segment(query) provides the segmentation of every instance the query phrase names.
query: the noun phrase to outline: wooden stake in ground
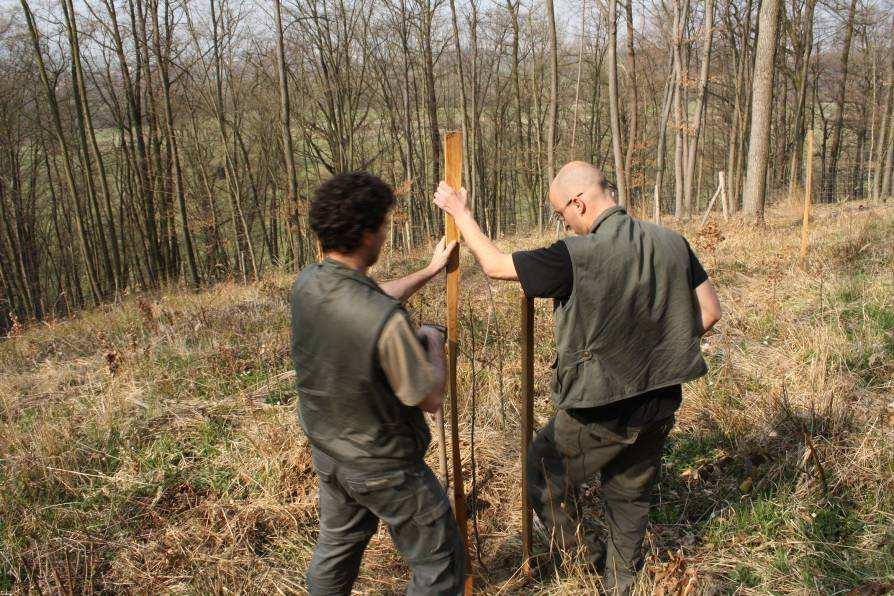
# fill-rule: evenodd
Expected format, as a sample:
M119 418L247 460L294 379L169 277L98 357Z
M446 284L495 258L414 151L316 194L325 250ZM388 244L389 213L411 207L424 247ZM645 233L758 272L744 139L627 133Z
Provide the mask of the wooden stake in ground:
M440 408L435 414L435 424L437 429L439 446L438 448L439 460L439 476L445 491L450 487L447 459L447 452L445 428L445 423L443 415L443 403Z
M721 191L721 199L722 211L724 220L728 220L729 216L729 209L728 196L726 191L725 176L725 172L721 170L718 174L719 180L719 184Z
M803 269L807 253L809 233L809 216L810 210L812 189L813 131L809 130L807 133L805 147L805 168L804 201L802 231L798 267Z
M699 230L703 229L706 222L714 206L716 200L723 190L722 185L722 178L723 172L720 172L720 182L718 186L708 204L706 208L703 216L700 223Z
M521 437L522 515L522 569L525 574L531 575L532 540L532 511L528 489L528 482L526 460L527 452L531 441L533 429L533 405L534 383L533 377L534 315L534 300L522 293L520 302L521 308L521 342L522 372L520 414Z
M468 564L470 565L467 517L459 442L457 384L457 321L459 282L459 249L457 248L451 256L447 266L447 322L449 395L452 453L452 471L454 511ZM450 131L445 134L444 143L445 165L445 179L448 185L455 190L461 189L462 157L462 134L457 131ZM459 239L459 233L452 216L445 214L445 230L446 244ZM464 589L465 594L472 594L472 577L470 573L466 578Z

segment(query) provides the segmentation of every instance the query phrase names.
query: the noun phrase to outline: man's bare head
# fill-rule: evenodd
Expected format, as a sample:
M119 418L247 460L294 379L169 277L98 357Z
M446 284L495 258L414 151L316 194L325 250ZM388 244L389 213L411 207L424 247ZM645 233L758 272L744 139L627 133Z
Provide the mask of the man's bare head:
M566 228L578 234L586 234L592 224L604 210L614 205L615 201L603 172L591 164L581 161L573 161L562 167L550 185L549 198L555 214L564 220Z

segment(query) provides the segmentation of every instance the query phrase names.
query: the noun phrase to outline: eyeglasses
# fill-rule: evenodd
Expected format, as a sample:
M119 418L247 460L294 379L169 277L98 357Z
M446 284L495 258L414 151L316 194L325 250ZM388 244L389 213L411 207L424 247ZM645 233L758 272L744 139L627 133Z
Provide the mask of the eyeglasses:
M564 212L571 203L576 199L580 199L585 192L580 192L569 199L561 209L553 211L553 218L556 223L560 222L565 223Z

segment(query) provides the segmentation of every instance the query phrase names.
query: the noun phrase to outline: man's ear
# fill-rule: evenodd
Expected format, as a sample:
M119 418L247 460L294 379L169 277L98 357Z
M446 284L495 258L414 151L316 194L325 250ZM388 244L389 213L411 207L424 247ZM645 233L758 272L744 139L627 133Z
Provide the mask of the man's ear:
M360 244L360 248L365 249L371 247L375 233L369 230L365 230L362 234Z
M387 238L387 218L377 230L365 230L362 237L361 244L366 247L374 247L377 243L377 236L382 233Z

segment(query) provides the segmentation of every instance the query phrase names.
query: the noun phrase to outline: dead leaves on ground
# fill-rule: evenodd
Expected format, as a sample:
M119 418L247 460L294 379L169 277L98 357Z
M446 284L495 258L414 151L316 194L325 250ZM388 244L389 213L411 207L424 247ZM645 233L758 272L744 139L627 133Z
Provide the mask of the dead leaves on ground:
M698 579L696 569L689 564L689 560L681 553L668 552L668 561L659 561L653 558L647 565L647 569L653 577L653 595L658 596L688 596L701 593L698 589Z

